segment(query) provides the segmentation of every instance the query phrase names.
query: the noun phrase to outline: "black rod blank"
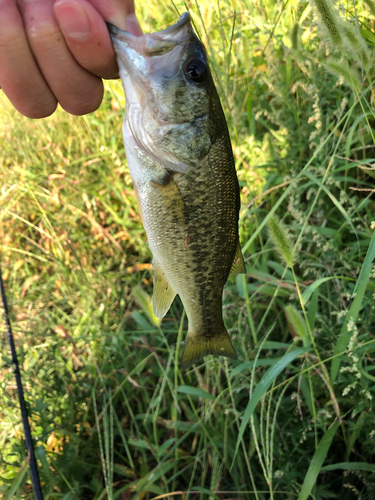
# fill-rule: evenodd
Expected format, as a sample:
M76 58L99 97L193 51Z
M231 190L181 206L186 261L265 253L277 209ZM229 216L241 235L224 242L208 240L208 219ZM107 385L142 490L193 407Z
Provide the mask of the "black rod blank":
M18 360L16 351L9 317L7 304L2 277L1 268L0 266L0 290L4 311L6 326L7 326L8 338L11 351L13 369L16 380L18 397L20 404L22 418L26 444L26 446L28 453L31 476L33 486L34 494L36 500L43 500L38 471L31 434L27 412L25 401Z

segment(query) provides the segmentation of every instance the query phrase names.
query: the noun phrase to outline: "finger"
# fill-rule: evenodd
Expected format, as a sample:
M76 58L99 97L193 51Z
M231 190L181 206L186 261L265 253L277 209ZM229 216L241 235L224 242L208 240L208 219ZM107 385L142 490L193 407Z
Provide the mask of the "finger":
M35 0L18 0L29 44L39 67L50 88L58 101L65 110L74 115L82 115L96 110L100 105L103 95L103 87L101 79L81 67L72 55L54 18L53 9L54 0L45 0L36 2Z
M7 97L18 111L29 118L42 118L53 113L57 104L55 97L49 88L36 63L30 50L20 14L13 0L0 0L0 85Z
M56 20L65 38L65 40L75 60L84 68L90 72L102 78L114 78L118 77L118 70L115 55L106 24L103 18L90 3L84 0L58 0L54 5L54 12ZM82 28L87 26L87 30Z
M89 0L90 2L103 17L106 21L111 23L121 29L126 30L136 36L142 36L143 33L135 14L134 0L109 0L105 2L101 0Z
M136 36L142 36L143 32L138 20L135 14L130 14L126 16L125 25L125 29L130 33Z

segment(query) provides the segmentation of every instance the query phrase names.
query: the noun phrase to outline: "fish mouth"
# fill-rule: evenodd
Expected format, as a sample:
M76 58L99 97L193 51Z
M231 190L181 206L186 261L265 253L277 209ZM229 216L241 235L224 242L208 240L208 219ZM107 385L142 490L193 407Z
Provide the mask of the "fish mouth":
M163 30L156 33L147 33L143 36L150 36L167 39L175 37L181 30L186 24L190 23L190 13L186 12L181 15L179 20L173 25ZM110 23L106 23L111 36L112 40L116 40L120 41L129 42L132 40L138 40L142 38L125 31L118 28L114 25Z
M189 12L186 12L181 15L179 20L173 25L157 33L163 37L168 36L173 36L177 33L180 32L181 28L191 21Z
M172 51L176 46L185 45L184 42L189 40L192 32L190 14L186 11L175 24L161 31L154 33L146 33L142 36L136 36L126 31L121 30L108 22L107 25L121 69L121 62L126 69L131 71L132 63L136 68L145 70L145 59L166 54Z
M196 53L204 55L204 49L193 30L189 13L185 12L174 25L155 33L147 33L138 37L111 25L108 26L114 48L126 99L126 109L123 130L129 144L136 145L138 149L153 159L159 164L162 157L164 166L174 171L185 172L190 168L190 153L182 157L179 153L178 138L184 135L196 143L198 150L206 127L198 127L196 123L190 123L197 118L204 118L208 111L200 109L193 115L185 96L189 93L189 85L185 80L185 62L194 57ZM194 134L197 128L201 129L201 134Z
M166 80L172 80L181 69L184 61L188 54L188 47L195 36L191 24L190 14L186 11L175 24L161 31L153 33L146 33L142 36L136 36L126 31L121 30L113 25L107 24L116 55L120 76L124 85L126 100L128 104L137 102L143 109L150 93L150 81L159 78Z

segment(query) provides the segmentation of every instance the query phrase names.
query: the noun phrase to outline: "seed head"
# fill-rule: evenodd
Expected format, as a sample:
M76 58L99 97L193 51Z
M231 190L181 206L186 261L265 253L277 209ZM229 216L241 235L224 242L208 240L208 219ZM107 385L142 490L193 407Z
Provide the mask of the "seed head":
M299 23L295 23L293 27L291 35L292 47L294 50L298 50L298 45L299 27Z
M276 216L273 216L269 219L268 226L269 235L274 245L275 249L281 258L285 263L288 267L292 268L296 260L296 253L294 249L294 244L291 237L288 233L284 225Z
M289 327L291 331L292 336L297 336L301 338L305 347L308 347L310 343L308 331L306 323L300 312L292 305L287 305L284 310Z
M357 91L360 89L360 78L357 72L354 68L350 67L347 61L343 60L337 62L336 60L330 59L326 65L327 69L336 76L342 77L345 84L353 89Z
M332 8L329 1L325 0L312 0L313 5L314 4L319 15L323 30L325 31L329 38L329 39L334 46L339 47L342 43L342 37L340 33L340 28L341 20L338 14Z

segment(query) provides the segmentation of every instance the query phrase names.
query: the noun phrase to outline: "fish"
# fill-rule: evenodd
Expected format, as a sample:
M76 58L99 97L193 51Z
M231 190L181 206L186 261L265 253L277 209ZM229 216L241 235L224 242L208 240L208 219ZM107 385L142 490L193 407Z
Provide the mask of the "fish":
M153 307L156 318L164 318L177 293L181 298L188 320L188 328L181 360L181 368L186 369L208 354L226 356L233 359L238 358L223 321L222 306L223 289L229 275L246 271L239 240L238 223L240 204L240 194L230 138L225 117L210 69L206 50L193 29L189 13L185 12L175 24L161 31L137 37L110 24L109 29L125 93L126 106L123 127L123 135L128 166L132 178L139 211L153 257Z

